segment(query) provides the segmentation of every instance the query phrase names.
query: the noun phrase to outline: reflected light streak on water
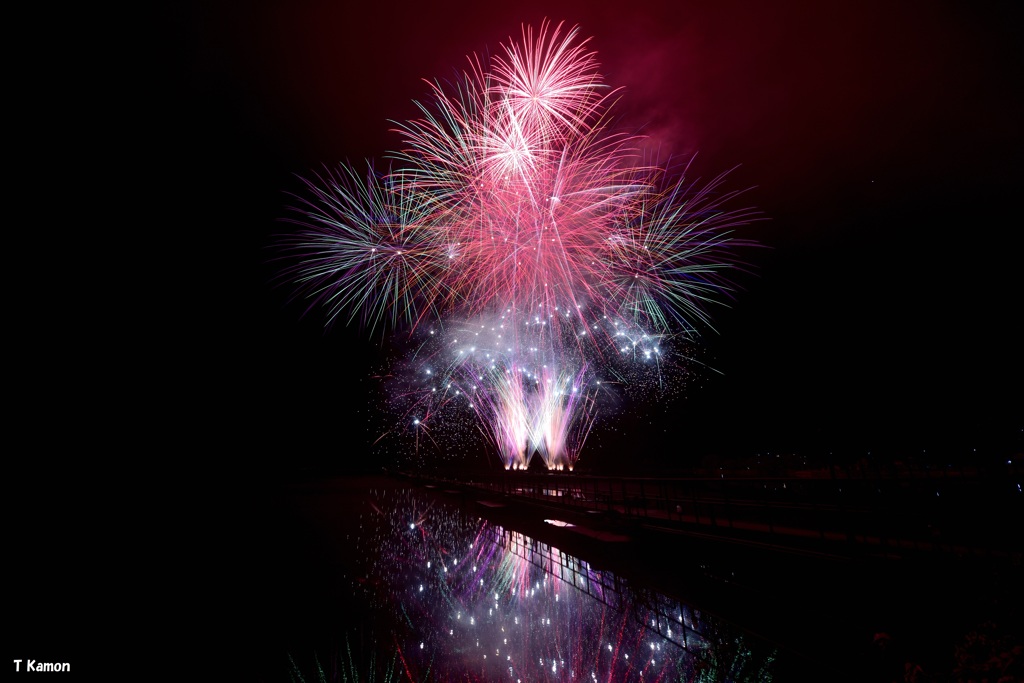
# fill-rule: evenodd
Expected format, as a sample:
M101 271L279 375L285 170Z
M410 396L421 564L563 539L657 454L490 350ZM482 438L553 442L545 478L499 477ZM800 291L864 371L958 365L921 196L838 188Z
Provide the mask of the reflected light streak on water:
M365 529L365 576L381 579L356 584L373 607L375 635L368 641L392 645L393 652L377 652L376 662L392 662L402 669L385 673L384 681L399 673L404 680L554 681L585 680L617 681L718 680L716 676L732 669L731 680L770 680L773 652L758 653L727 625L678 602L639 587L542 542L427 498L412 488L374 491L373 513Z

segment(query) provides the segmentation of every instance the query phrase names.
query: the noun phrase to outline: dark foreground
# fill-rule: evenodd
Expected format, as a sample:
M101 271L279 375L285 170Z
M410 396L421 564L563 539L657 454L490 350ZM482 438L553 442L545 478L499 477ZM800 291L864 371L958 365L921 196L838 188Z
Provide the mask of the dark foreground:
M388 609L382 599L407 587L388 584L398 576L374 575L365 559L390 541L371 530L371 521L385 512L374 507L396 492L408 492L418 507L425 535L432 515L443 509L513 532L626 583L695 609L718 626L711 637L730 641L733 650L720 650L715 661L672 680L937 680L1014 680L1024 666L1019 558L926 554L883 561L789 553L751 543L723 542L712 534L655 534L609 526L603 521L567 528L543 523L551 512L427 481L377 476L369 477L322 477L240 484L231 497L231 509L210 518L208 560L199 566L203 613L197 615L197 648L220 650L233 664L216 679L260 681L323 680L445 680L440 658L417 667L406 644L392 635L394 625L379 614ZM743 652L770 660L768 667L743 666ZM568 670L545 670L544 680L567 680ZM626 680L630 676L617 669L600 672L607 680ZM406 627L423 629L414 615L405 615ZM487 680L484 673L468 671L466 680Z

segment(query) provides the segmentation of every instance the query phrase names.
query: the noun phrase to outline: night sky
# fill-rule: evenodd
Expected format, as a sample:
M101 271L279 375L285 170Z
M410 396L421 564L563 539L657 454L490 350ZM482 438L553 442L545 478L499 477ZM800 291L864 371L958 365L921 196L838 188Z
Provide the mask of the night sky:
M163 20L169 34L180 36L161 61L170 76L163 104L167 126L152 133L167 142L176 196L168 200L181 218L172 238L192 260L181 264L181 315L173 324L179 350L170 361L192 388L189 416L232 464L272 462L285 467L339 460L363 464L371 451L366 405L376 402L367 378L381 341L358 328L325 328L322 313L288 300L289 290L274 287L271 244L300 176L345 161L380 160L400 142L387 119L409 119L428 91L421 79L446 78L473 53L485 54L545 18L578 26L596 52L606 84L623 88L618 116L678 158L696 156L691 175L708 179L732 168L727 187L747 190L740 203L760 209L767 219L742 230L764 246L741 254L753 267L729 308L712 309L717 331L705 334L705 359L718 371L693 381L685 395L596 428L588 443L608 461L633 449L653 464L704 454L785 449L907 449L988 447L1020 449L1024 412L1021 399L1019 215L1024 108L1019 11L1009 3L933 2L622 3L562 2L470 3L349 3L308 0L299 2L207 3L169 8Z

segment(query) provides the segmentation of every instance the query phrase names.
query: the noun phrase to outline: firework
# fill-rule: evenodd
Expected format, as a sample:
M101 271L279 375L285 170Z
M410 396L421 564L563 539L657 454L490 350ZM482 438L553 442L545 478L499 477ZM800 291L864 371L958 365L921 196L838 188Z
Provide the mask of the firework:
M311 307L323 307L329 320L414 338L428 330L403 370L415 379L394 390L402 420L420 436L443 420L470 418L495 446L506 468L525 468L536 454L551 469L572 468L597 418L607 388L641 367L661 383L676 363L666 362L669 340L692 340L711 325L709 306L729 298L736 246L746 246L732 231L758 218L755 211L729 208L737 193L721 191L723 176L703 185L638 153L640 137L614 128L611 112L616 91L603 84L595 54L577 32L544 22L537 32L524 26L521 42L510 42L490 63L474 56L453 81L430 83L430 98L418 104L419 118L394 124L403 147L387 154L392 167L360 173L347 166L307 179L290 221L298 230L282 238L283 277Z

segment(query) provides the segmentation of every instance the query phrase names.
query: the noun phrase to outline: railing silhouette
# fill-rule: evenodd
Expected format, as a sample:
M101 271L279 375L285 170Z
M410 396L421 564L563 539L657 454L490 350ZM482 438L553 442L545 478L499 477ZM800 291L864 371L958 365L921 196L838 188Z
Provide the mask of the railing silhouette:
M982 555L1020 561L1022 544L1014 530L1024 518L1024 493L1021 489L1022 467L1008 463L1004 471L936 470L880 474L834 467L813 472L798 472L785 476L729 475L669 478L609 477L567 473L542 473L510 471L445 482L472 492L543 507L573 516L576 523L590 519L594 525L707 535L746 543L759 543L802 552L904 556L913 553L946 553L962 556Z
M633 584L611 571L592 568L588 563L545 543L520 533L492 525L486 525L481 533L488 541L573 587L590 598L620 612L628 611L638 623L670 642L684 649L704 647L708 644L707 635L702 632L700 612L677 600L648 587Z

